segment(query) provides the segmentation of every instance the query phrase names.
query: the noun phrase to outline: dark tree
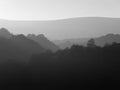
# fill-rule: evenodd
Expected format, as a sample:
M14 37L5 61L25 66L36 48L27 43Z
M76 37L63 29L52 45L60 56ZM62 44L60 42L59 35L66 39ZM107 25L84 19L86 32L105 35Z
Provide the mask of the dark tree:
M96 45L95 44L95 40L93 39L89 39L91 40L88 40L87 46L90 47L95 47Z

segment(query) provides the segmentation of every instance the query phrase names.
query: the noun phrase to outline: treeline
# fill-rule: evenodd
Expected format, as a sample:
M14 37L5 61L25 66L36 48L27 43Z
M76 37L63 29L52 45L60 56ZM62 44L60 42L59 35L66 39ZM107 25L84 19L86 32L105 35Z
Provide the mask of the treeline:
M22 89L35 88L44 90L49 89L59 90L64 89L62 90L71 89L90 89L99 88L103 89L103 87L107 89L113 88L114 89L119 87L120 77L120 44L115 43L111 45L107 45L103 47L99 47L93 44L93 40L91 40L86 47L84 46L79 46L75 45L73 46L69 49L60 50L55 53L53 53L49 51L44 53L33 55L27 64L25 63L18 62L15 60L9 60L5 63L0 65L0 80L1 84L5 88L9 86L9 88L18 88Z

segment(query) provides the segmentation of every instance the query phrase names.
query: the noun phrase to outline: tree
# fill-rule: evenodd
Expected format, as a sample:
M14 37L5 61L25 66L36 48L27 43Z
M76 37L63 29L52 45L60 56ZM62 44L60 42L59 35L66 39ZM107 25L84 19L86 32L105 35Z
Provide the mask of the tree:
M95 44L95 40L93 39L89 39L91 40L88 40L87 46L90 47L95 47L96 45Z

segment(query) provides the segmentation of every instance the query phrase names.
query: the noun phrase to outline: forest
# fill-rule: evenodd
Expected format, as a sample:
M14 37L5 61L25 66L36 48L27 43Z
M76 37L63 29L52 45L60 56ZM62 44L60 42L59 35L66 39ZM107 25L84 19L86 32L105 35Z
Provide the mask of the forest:
M114 43L111 45L106 44L104 47L96 46L93 39L91 39L90 41L89 39L87 46L84 46L74 45L70 48L67 48L63 50L59 50L55 52L47 51L43 53L37 54L33 54L29 60L28 62L20 62L16 60L11 59L3 63L1 63L0 68L0 86L6 89L6 88L18 90L29 89L35 89L46 90L50 89L55 90L78 89L97 89L95 88L102 89L111 89L119 88L120 76L120 44L118 43Z

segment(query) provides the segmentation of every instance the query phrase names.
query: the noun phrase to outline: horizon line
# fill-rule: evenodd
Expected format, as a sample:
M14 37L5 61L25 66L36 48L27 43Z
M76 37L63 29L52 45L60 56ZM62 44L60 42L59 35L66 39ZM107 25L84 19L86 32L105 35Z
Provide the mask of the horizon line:
M0 18L0 20L13 21L58 21L71 19L84 18L102 18L115 19L120 19L120 17L112 17L98 16L86 16L84 17L73 17L63 18L59 19L61 18L55 19L47 19L49 20L45 19L44 20L42 19L25 19L27 20L23 19L10 19Z

